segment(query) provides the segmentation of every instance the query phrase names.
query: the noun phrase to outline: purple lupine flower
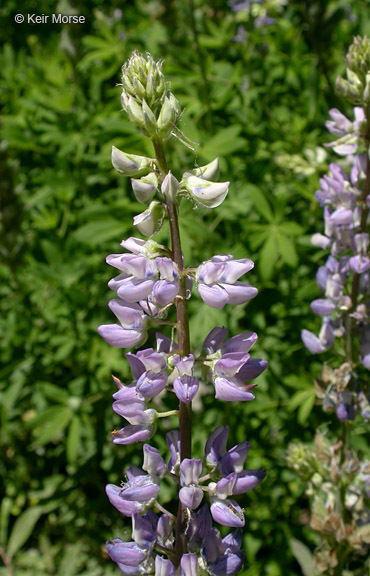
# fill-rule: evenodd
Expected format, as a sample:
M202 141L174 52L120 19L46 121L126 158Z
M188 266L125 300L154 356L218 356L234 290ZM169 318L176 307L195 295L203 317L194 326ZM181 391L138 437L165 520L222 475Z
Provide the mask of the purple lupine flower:
M254 265L252 261L247 259L234 260L231 255L217 255L200 265L197 272L197 281L198 291L203 301L210 306L219 309L223 308L227 303L232 304L242 304L253 298L257 295L258 291L255 287L237 281L239 277L252 269Z
M224 526L239 528L245 526L245 520L243 512L240 506L234 500L230 499L221 499L216 495L211 498L211 505L210 509L212 517L215 521Z
M207 358L207 365L210 365L208 359L213 362L210 371L215 388L216 393L215 398L226 401L248 401L254 399L254 395L250 390L255 387L255 384L245 385L245 383L258 377L267 367L267 362L260 359L250 359L248 352L257 339L257 334L250 332L246 332L228 339L223 342L227 332L222 328L214 328L206 338L203 344L203 351Z
M156 515L149 509L145 515L141 516L138 514L134 514L132 517L132 537L135 542L141 546L147 549L152 548L157 538L156 531L158 523L158 519Z
M362 127L366 120L363 108L359 107L354 107L354 121L352 122L345 117L341 112L336 109L333 109L329 111L332 120L326 122L326 126L330 132L337 136L341 137L333 142L326 144L326 146L331 147L337 154L345 156L353 154L357 151L359 137L361 133Z
M127 470L128 481L120 487L111 484L106 487L106 492L111 503L124 515L128 516L145 511L156 498L160 490L159 483L165 472L165 464L162 458L156 449L146 444L143 446L144 462L143 468L147 473L133 466ZM148 526L140 526L136 527L143 529L147 530Z
M143 573L143 564L146 559L147 561L148 551L149 550L143 549L134 542L123 542L121 539L117 538L107 542L106 545L108 553L111 559L116 562L123 573L128 576L137 576Z
M189 356L181 358L179 355L174 355L173 362L178 374L173 383L173 389L178 399L182 402L188 404L194 399L199 387L199 382L197 378L193 377L194 357L191 353Z
M144 459L143 464L143 468L151 477L155 477L160 480L164 475L166 471L166 466L164 461L157 449L145 443L143 447Z
M178 293L179 289L178 280L178 272L177 265L169 258L164 257L160 258L156 258L156 263L160 276L160 280L154 285L153 294L156 301L160 306L165 306L171 302L172 302Z
M128 303L120 299L116 300L111 300L108 305L120 322L120 324L100 325L97 331L109 345L121 348L129 348L140 344L146 339L146 317L139 305L132 303Z
M170 460L168 464L168 471L172 474L179 474L180 456L180 435L178 430L167 432L166 437L166 442L170 452Z
M157 412L152 409L148 409L140 393L136 392L136 388L132 387L121 387L120 390L113 395L115 399L112 406L114 411L128 421L129 425L119 430L112 433L114 443L128 445L140 441L145 441L151 438L156 431Z
M173 531L173 521L170 517L165 514L162 514L158 521L156 529L157 539L158 543L163 547L169 549L173 549L174 540Z
M155 559L155 576L174 576L175 574L175 568L170 560L167 559L162 556L157 555Z
M182 556L180 563L181 567L181 576L198 576L198 563L197 554L193 553L187 553Z
M203 498L203 490L197 486L202 469L202 464L201 460L191 459L185 458L180 465L180 483L182 487L179 492L179 497L182 504L189 509L194 509L199 506Z
M141 513L145 511L153 499L155 499L159 492L159 485L152 480L149 476L144 474L139 476L134 477L121 487L110 484L106 485L106 493L111 504L120 512L126 516L131 516L136 513Z
M334 332L333 328L328 319L324 317L323 325L318 336L307 330L302 330L301 334L302 340L306 348L313 354L319 354L327 351L333 346L334 342Z
M210 514L208 506L205 504L196 512L191 511L191 517L189 522L188 533L188 548L190 552L198 550L202 547L205 538L208 533L212 527L212 518Z
M370 326L368 325L364 328L360 345L361 362L364 367L369 370L370 370Z
M218 529L212 528L207 534L205 538L204 545L201 551L202 555L207 567L208 571L215 576L231 576L237 573L242 568L244 557L244 552L240 550L241 542L241 532L237 530L222 539Z
M109 281L108 285L112 290L116 291L119 297L128 302L135 303L139 303L145 310L147 299L152 299L154 307L157 305L161 307L168 305L173 301L179 291L177 266L169 257L148 257L145 252L142 244L135 238L131 238L125 243L121 243L128 249L134 252L133 254L113 254L107 257L106 261L110 265L120 270L123 273ZM154 251L159 246L155 243ZM153 315L153 309L150 309L151 315ZM149 312L148 308L145 312Z
M354 407L349 404L340 403L337 408L336 411L337 418L341 421L350 420L354 420L355 416L355 411Z
M217 467L226 451L227 441L229 430L229 426L220 426L215 428L208 438L206 442L204 455L207 466L213 469Z

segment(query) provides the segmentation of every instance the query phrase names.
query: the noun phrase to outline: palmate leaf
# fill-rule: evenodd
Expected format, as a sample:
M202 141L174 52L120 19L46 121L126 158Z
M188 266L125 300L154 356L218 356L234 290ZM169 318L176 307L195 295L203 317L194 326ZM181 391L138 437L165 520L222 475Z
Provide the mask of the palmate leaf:
M86 224L77 229L74 235L75 241L95 246L101 243L117 238L123 237L126 230L125 224L113 218L105 218L107 219L93 221Z
M33 449L34 447L46 444L60 436L62 432L68 425L72 417L73 413L69 407L65 406L53 406L45 410L37 417L29 422L30 426L34 426L34 432L36 439L33 445Z
M271 278L276 264L279 252L277 243L276 232L273 232L268 238L260 252L259 257L257 260L257 264L259 272L262 278L267 280Z
M234 152L243 148L246 146L246 141L241 137L239 135L241 131L241 126L233 125L219 131L215 136L211 137L203 147L199 150L199 154L207 160L211 160L218 156L226 157Z
M247 184L246 188L249 194L250 199L252 202L254 207L259 214L265 219L271 223L274 219L271 207L268 201L262 191L256 186L252 184Z
M9 557L12 557L23 545L31 535L36 524L43 512L43 508L39 506L37 506L28 509L18 517L14 525L8 542L7 553Z
M80 442L81 436L81 424L80 420L78 416L74 416L69 427L67 438L66 447L66 451L67 459L69 463L73 464L75 463L79 453Z

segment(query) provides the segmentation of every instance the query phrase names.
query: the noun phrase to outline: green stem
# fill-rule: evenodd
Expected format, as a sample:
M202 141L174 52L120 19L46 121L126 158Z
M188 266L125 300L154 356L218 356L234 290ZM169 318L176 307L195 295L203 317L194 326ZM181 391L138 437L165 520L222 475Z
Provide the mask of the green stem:
M176 201L166 197L166 202L170 231L171 241L172 259L176 263L180 273L179 288L179 293L176 299L178 350L180 357L189 355L190 351L190 344L189 325L186 298L186 277L181 274L184 268L183 263L178 218L178 206ZM185 458L191 458L191 403L187 404L180 402L179 407L180 457L181 461ZM179 501L176 523L175 566L178 567L180 563L182 555L187 552L186 523L185 511ZM156 156L157 163L161 176L162 182L168 172L163 146L161 142L153 140L153 144Z

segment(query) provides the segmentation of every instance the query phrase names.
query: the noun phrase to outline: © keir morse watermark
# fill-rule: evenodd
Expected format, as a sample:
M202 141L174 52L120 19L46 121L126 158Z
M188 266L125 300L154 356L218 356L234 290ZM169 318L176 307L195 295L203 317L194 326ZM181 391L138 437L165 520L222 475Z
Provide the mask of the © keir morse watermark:
M39 14L29 13L27 14L16 14L14 18L16 23L41 24L84 24L86 21L86 17L82 15L68 15L59 13L57 14Z

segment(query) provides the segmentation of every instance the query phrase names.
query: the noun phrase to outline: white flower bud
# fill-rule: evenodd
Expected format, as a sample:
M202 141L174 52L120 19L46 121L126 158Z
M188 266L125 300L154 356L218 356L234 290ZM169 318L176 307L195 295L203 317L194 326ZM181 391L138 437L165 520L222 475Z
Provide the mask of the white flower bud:
M159 135L166 140L172 131L176 118L176 112L169 98L165 97L165 99L160 112L157 123Z
M172 175L171 171L169 171L164 180L161 187L161 190L165 197L172 201L174 201L175 198L177 194L177 191L179 187L179 183L177 179Z
M131 181L132 187L137 201L144 204L152 200L155 194L158 184L158 180L156 174L152 172L140 179L136 179L132 178Z
M157 131L157 122L155 117L152 111L145 100L144 98L142 101L142 112L144 120L144 123L145 129L149 137L155 136Z
M209 208L214 208L218 206L223 202L227 195L229 186L229 182L214 183L192 175L188 176L185 174L181 183L182 187L187 191L195 203L201 206Z
M141 127L145 126L144 125L144 118L143 113L141 108L138 104L133 97L129 96L126 106L126 111L130 120L131 121Z
M160 202L152 201L147 210L140 214L134 217L133 222L134 224L141 233L146 236L150 236L159 230L162 224L164 216L164 210L163 206Z
M153 168L154 160L146 157L131 154L127 154L121 151L114 146L112 146L111 159L113 167L119 172L127 176L141 176L146 174Z
M217 181L219 174L219 165L218 158L217 158L208 164L189 171L185 174L190 174L206 180Z

